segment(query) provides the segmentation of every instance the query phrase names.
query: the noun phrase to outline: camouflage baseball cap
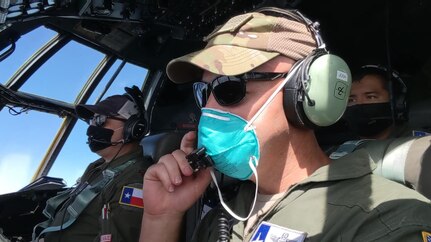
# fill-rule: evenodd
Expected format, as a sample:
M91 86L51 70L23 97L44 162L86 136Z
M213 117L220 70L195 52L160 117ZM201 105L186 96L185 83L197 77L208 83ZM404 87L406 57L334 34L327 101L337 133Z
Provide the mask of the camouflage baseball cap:
M181 83L199 80L202 76L203 69L218 75L238 75L249 71L257 67L279 55L283 55L294 60L298 60L303 58L310 54L317 46L316 41L313 35L305 24L288 18L271 16L256 12L253 12L233 17L205 38L208 43L204 49L175 59L169 62L166 69L168 77L175 83Z

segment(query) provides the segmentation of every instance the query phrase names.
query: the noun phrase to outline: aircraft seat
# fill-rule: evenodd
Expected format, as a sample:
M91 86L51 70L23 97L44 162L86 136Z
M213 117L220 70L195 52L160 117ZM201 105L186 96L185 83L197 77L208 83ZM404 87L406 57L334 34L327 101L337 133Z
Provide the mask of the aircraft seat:
M143 148L143 152L145 156L148 156L152 158L154 162L157 162L161 156L172 152L180 147L181 140L185 133L181 131L173 131L171 132L164 132L152 135L147 136L142 139L140 143Z
M412 104L409 111L409 124L412 128L429 132L431 132L431 99L427 100L425 100Z
M354 152L360 149L366 149L370 156L373 161L377 165L373 172L386 178L405 185L416 190L431 200L431 176L428 174L431 169L431 135L419 137L407 137L383 140L368 140L352 141L344 143L337 151L331 154L330 158L335 159L339 158L349 153Z

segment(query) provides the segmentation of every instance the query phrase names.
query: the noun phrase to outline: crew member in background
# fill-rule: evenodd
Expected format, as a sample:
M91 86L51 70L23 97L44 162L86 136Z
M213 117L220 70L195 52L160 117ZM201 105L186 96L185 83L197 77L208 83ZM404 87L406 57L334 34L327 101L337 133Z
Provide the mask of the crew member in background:
M346 120L349 127L358 137L358 139L376 139L381 140L391 138L396 138L406 136L419 136L426 135L426 132L416 131L409 127L408 122L407 86L396 71L392 70L390 71L385 67L377 65L367 65L361 67L353 79L348 106L344 115L344 119Z
M48 200L45 211L49 219L35 227L34 236L46 242L92 242L96 241L111 242L129 242L138 241L143 210L142 191L142 176L146 170L152 163L151 159L143 157L143 151L139 141L147 132L147 120L141 92L135 85L132 89L126 87L125 95L113 95L94 105L77 105L76 110L77 115L84 120L89 120L90 125L87 130L88 142L91 151L97 153L101 158L90 164L75 186Z

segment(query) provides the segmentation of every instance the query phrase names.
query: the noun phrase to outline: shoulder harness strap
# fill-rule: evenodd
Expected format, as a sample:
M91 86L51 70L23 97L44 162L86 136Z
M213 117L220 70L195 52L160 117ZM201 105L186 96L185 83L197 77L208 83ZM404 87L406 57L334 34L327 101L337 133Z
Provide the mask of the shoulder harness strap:
M57 196L52 198L47 201L47 205L44 211L43 210L44 215L48 217L48 220L38 224L34 227L32 237L32 241L38 241L40 236L46 233L58 231L66 228L73 224L80 214L95 197L102 191L104 187L108 184L120 173L128 167L136 163L136 159L132 159L116 167L107 169L102 172L103 178L95 184L91 185L89 184L84 187L81 192L78 193L74 200L67 208L65 212L67 212L69 216L65 216L69 218L58 226L51 226L49 227L47 226L53 222L56 208L62 203L69 197L70 193L63 193ZM37 237L36 236L36 232L37 228L44 228Z

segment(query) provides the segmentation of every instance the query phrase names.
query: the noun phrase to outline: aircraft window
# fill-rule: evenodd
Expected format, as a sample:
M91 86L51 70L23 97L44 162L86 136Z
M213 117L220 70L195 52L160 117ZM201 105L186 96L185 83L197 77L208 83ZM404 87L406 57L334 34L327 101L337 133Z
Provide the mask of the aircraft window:
M49 176L62 178L66 181L68 186L74 185L76 181L83 173L87 165L100 157L90 151L86 142L87 141L86 130L88 126L85 122L78 120L75 126L59 154L48 174ZM141 67L128 63L126 63L105 94L102 99L111 95L124 93L124 87L127 86L129 87L135 85L141 88L147 74L147 70ZM104 77L90 98L88 103L94 104L95 101L101 94L107 84L121 63L123 61L117 60Z
M72 103L74 102L78 94L81 90L85 83L104 56L102 53L74 41L71 41L41 66L25 83L19 90L22 91L32 93L37 95Z
M107 91L103 96L102 99L109 96L116 94L121 94L125 92L123 87L130 87L134 85L139 86L137 87L142 87L146 77L148 73L146 69L135 65L130 63L126 63ZM94 104L97 98L102 94L103 90L106 86L115 72L121 64L122 62L121 60L117 60L110 69L99 84L93 94L90 98L88 102L90 104Z
M78 121L56 159L48 175L54 177L62 178L65 180L68 187L73 186L78 178L83 174L86 167L92 162L100 157L96 154L91 152L86 142L87 141L86 130L88 126L85 122L78 120Z
M40 48L57 34L56 32L42 26L22 36L16 43L16 47L14 52L7 58L0 63L0 71L1 75L0 80L1 83L5 84L18 68L31 56Z
M57 131L60 126L62 119L57 116L45 113L34 111L30 111L14 116L9 113L6 107L0 113L0 119L2 124L0 127L0 132L2 136L0 143L0 194L14 192L22 188L30 182L38 166Z
M0 112L0 119L3 124L0 129L3 138L0 147L0 194L15 192L30 182L40 162L44 156L63 119L55 115L34 111L30 111L14 116L9 113L9 109L5 108ZM92 50L88 51L88 47L80 46L75 42L71 46L63 48L69 48L66 52L62 50L37 71L24 85L20 90L35 94L65 101L73 102L92 70L88 68L92 63L93 69L102 57L100 53L96 53ZM87 165L99 157L90 151L86 143L86 134L87 124L79 119L56 159L48 175L62 178L66 181L68 186L72 186L83 172ZM147 74L147 69L126 62L124 66L106 91L102 98L115 94L124 93L124 87L135 85L142 87ZM100 82L98 86L89 99L88 103L94 103L104 90L118 68L122 65L122 60L117 60ZM84 50L90 53L85 59L91 58L92 60L81 61L72 53L80 52L83 57ZM60 69L51 73L54 67ZM79 64L75 62L82 62L87 64ZM67 57L67 53L72 54Z

